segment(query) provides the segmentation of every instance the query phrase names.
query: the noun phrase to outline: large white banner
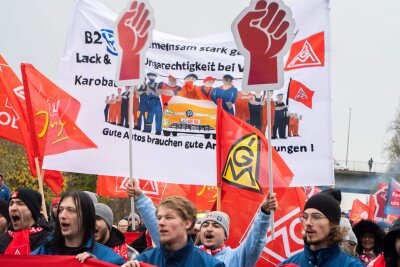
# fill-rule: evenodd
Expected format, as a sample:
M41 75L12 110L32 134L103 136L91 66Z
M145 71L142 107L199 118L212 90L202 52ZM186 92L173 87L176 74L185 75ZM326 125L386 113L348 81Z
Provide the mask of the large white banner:
M177 86L184 87L184 77L191 73L198 76L196 92L200 93L204 82L210 81L209 76L216 78L213 88L221 87L223 77L230 74L233 78L233 89L222 89L204 90L205 97L188 100L183 92L193 87L176 90L169 102L152 91L153 84L137 93L137 115L142 113L142 121L133 132L133 164L134 176L151 180L187 184L216 185L215 125L216 99L221 98L231 112L264 131L266 123L263 112L267 100L260 95L244 95L235 91L240 87L243 70L243 57L237 50L231 33L227 33L195 39L186 39L154 31L153 38L147 53L146 72L156 74L155 83L167 89L170 75L177 79ZM99 148L71 152L45 157L44 168L75 172L129 177L128 141L129 135L123 112L126 106L125 89L118 90L114 82L118 52L114 37L114 22L118 16L94 0L78 0L75 5L60 69L58 84L82 104L77 124ZM274 91L274 138L272 144L285 160L295 175L292 186L333 184L329 70L330 62L329 10L327 1L311 0L293 0L287 1L296 23L292 48L285 60L285 86L280 90ZM288 89L290 78L292 79L290 93ZM154 115L154 119L149 121L149 115Z

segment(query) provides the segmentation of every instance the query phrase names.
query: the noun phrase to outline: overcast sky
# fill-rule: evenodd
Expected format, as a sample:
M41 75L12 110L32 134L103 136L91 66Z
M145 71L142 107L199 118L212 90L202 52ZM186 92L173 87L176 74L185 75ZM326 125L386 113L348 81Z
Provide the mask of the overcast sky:
M334 0L330 2L331 8L332 63L331 70L332 102L333 157L344 161L346 154L349 108L352 108L349 151L348 156L349 160L366 161L371 157L377 162L386 162L383 149L390 137L387 130L398 109L400 101L400 91L397 87L400 57L400 23L399 18L400 0L388 0L380 2L367 0ZM12 1L2 1L0 11L0 52L19 75L19 63L30 62L51 79L56 79L61 56L63 52L67 30L73 4L73 0L14 0ZM149 0L154 10L156 24L155 28L160 31L184 37L195 37L208 35L229 30L231 22L242 9L249 4L249 0ZM118 14L127 4L127 0L99 0Z

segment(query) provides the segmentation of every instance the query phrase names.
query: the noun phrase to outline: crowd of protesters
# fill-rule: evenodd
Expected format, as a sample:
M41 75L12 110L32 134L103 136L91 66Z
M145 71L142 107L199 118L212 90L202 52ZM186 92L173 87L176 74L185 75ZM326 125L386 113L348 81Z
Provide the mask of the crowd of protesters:
M74 255L79 262L92 258L125 267L140 266L140 262L161 266L255 266L267 242L266 236L270 222L270 212L278 207L275 194L268 194L260 205L260 209L245 239L235 249L226 245L230 230L230 216L222 211L211 211L198 221L196 217L197 213L195 206L186 198L178 196L167 197L156 206L152 202L142 191L136 181L127 188L128 196L134 197L139 214L125 217L115 225L113 212L109 206L99 202L96 194L86 191L70 191L53 200L49 220L45 219L41 212L42 197L40 193L29 188L19 188L6 199L0 199L0 254L17 255ZM393 225L378 223L368 220L362 220L352 225L340 210L341 194L339 190L329 189L313 196L306 202L300 220L303 226L304 249L298 253L280 263L279 266L376 266L400 266L400 219L394 221ZM132 222L140 237L128 244L124 232L132 230Z

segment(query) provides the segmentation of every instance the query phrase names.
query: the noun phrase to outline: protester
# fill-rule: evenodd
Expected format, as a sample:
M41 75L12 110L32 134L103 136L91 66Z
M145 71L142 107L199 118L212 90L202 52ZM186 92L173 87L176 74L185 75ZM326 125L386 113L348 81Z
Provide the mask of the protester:
M139 255L137 260L128 262L122 266L127 267L133 266L140 267L139 261L159 266L225 266L224 264L206 253L196 248L189 234L196 221L196 209L194 205L184 197L176 196L172 196L164 199L157 207L156 212L158 222L159 238L160 246Z
M368 264L368 267L400 267L400 217L393 222L393 226L389 230L383 241L383 254L381 254L375 259Z
M122 219L118 222L118 226L117 226L119 231L123 232L127 232L128 226L128 220L124 219Z
M57 216L58 207L61 199L60 197L55 197L57 198L54 198L51 205L52 207L51 212L51 216L54 221L56 220Z
M280 266L291 263L296 264L302 267L314 266L335 267L346 267L363 266L359 260L345 253L340 250L339 244L344 238L346 231L339 226L341 215L340 205L341 195L340 190L332 190L322 192L313 196L306 202L301 220L304 228L304 250L281 262Z
M102 203L95 204L96 224L96 228L94 236L95 240L100 243L110 248L126 260L128 260L128 253L124 234L123 236L122 232L112 226L113 218L113 213L110 207Z
M90 197L94 205L98 203L98 198L99 198L97 194L93 192L89 191L82 191L85 193Z
M0 174L0 199L2 199L6 201L8 201L10 198L11 193L9 188L5 183L5 179L3 175L4 174Z
M229 238L229 227L230 221L229 217L226 213L215 211L209 213L205 215L201 222L200 232L199 236L202 244L199 248L204 251L213 256L217 259L225 263L226 266L254 266L258 260L266 243L266 234L269 226L270 218L269 213L271 209L276 209L277 205L275 194L271 196L267 196L261 204L261 209L258 213L250 230L246 238L237 248L233 249L225 245L225 241ZM127 187L128 195L136 197L136 206L144 221L146 226L150 233L156 245L160 244L160 236L156 230L154 206L149 198L144 195L137 181L134 181L134 185Z
M10 221L11 221L8 210L8 202L2 199L0 199L0 234L4 233L9 227Z
M384 221L378 221L377 224L383 231L386 235L388 233L390 226L390 224Z
M344 238L344 239L340 244L341 249L348 254L354 257L358 257L358 255L356 249L358 242L357 238L354 233L352 229L352 227L348 218L342 217L341 216L340 222L340 226L347 231L347 233Z
M56 229L55 228L55 223L57 216L57 212L59 204L61 198L59 197L55 197L57 198L54 198L51 204L51 210L49 219L49 223L51 227L52 230Z
M373 161L372 156L368 162L369 172L371 172L373 164Z
M382 251L382 244L385 234L381 228L374 222L369 220L362 220L353 226L353 230L358 239L357 252L361 261L366 264L376 258Z
M44 221L40 219L40 210L42 199L40 193L29 188L19 188L12 194L8 204L8 210L11 221L11 230L0 235L0 254L12 254L27 255L42 244L50 234L50 226Z
M84 262L88 257L93 257L103 261L119 265L123 264L125 260L109 248L99 243L94 240L95 227L96 223L95 210L93 202L89 195L81 191L72 191L64 194L60 201L56 223L55 230L52 236L31 254L34 255L75 255L79 262Z

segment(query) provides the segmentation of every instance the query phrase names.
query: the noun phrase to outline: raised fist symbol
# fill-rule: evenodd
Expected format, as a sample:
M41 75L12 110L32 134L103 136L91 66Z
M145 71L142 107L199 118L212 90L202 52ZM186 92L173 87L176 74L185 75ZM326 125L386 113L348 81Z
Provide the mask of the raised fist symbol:
M289 48L292 40L292 33L294 26L294 22L289 8L283 4L282 0L265 1L267 0L258 0L252 2L251 6L244 10L236 19L232 27L238 47L246 51L244 54L249 65L247 69L248 73L248 85L263 85L284 83L279 78L279 72L283 73L283 57ZM269 88L272 89L281 89L279 88Z
M140 56L147 47L146 45L153 26L153 21L149 5L143 1L137 0L139 1L134 0L126 11L122 15L118 21L117 29L118 31L118 38L119 44L122 50L122 54L119 77L119 80L139 80L140 78L141 68L143 64Z

